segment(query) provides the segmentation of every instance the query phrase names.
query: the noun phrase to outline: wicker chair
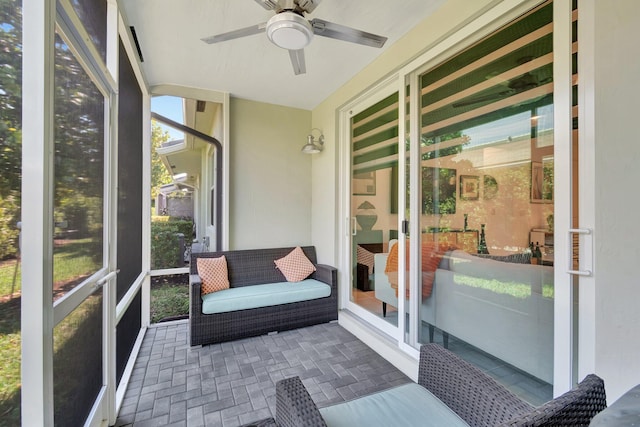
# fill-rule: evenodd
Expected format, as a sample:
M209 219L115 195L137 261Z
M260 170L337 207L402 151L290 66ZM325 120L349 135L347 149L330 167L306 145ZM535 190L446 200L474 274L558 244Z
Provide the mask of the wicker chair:
M594 375L589 375L573 390L536 408L523 401L486 374L449 351L435 344L422 345L420 354L419 375L418 383L426 388L471 426L587 426L595 415L606 407L606 400L603 380ZM303 426L307 427L326 426L324 419L299 378L293 377L279 381L276 386L276 415L275 420L278 426L285 427Z

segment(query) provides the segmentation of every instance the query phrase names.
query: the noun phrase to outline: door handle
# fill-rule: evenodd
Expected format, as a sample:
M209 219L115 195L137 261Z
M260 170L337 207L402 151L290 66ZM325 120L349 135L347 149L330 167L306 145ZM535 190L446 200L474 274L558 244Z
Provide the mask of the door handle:
M573 235L575 234L588 236L592 236L592 230L584 228L575 228L567 230L569 235L568 242L568 246L569 266L573 266ZM576 270L570 269L566 272L569 274L586 277L592 276L593 273L592 270L587 269L583 270ZM591 246L585 245L585 250L589 249L585 255L592 258L593 254Z
M96 283L94 286L94 291L104 286L109 280L117 275L120 271L118 268L117 270L113 271L107 274L103 277L96 281Z

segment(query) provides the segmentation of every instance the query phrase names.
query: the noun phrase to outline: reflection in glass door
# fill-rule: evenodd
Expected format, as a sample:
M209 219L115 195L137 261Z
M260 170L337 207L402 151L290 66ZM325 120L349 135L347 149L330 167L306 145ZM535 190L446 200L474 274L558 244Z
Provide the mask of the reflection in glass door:
M350 121L351 163L351 231L352 285L350 289L350 300L387 322L397 326L397 270L388 266L397 264L397 253L394 244L398 237L398 193L398 94L394 93L367 106L363 110L352 115Z
M412 218L419 218L420 243L412 247L417 261L412 272L418 283L411 295L417 308L420 328L417 335L420 343L435 341L465 356L471 362L498 372L510 381L518 374L518 382L530 384L537 392L522 396L537 405L552 397L554 316L554 154L552 4L546 2L445 62L418 75L416 87L411 88L420 100L413 115L420 118L418 139L414 144L420 163L413 168L418 210Z

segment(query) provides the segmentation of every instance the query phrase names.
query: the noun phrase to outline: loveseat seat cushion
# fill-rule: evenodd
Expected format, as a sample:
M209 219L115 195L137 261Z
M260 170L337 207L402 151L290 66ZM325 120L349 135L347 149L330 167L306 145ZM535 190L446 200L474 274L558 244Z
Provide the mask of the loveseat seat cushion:
M329 427L338 426L407 426L418 425L427 427L432 426L444 426L451 427L469 425L424 387L415 383L410 383L349 401L319 409L324 420Z
M331 286L314 279L307 279L299 282L280 282L231 288L202 296L202 314L214 314L291 303L327 297L331 295Z

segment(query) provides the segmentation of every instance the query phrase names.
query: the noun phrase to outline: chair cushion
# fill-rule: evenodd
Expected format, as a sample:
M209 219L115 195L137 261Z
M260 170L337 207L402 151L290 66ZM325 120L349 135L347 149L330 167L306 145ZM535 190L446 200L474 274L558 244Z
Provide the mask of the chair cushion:
M357 251L356 255L357 263L363 264L363 265L367 266L368 270L368 275L372 275L374 268L374 253L359 245L357 245Z
M315 266L313 264L306 256L300 247L297 247L286 256L276 260L274 262L278 268L289 282L298 282L305 279L316 270Z
M225 256L224 255L218 258L197 258L197 265L198 273L202 280L201 294L205 295L225 289L228 289L230 286L228 278L228 270Z
M282 282L231 288L202 296L202 314L211 314L228 312L298 302L331 296L331 286L314 279L307 279L300 282L293 283L289 282Z
M342 403L319 409L319 410L328 427L341 426L414 426L435 427L445 426L449 427L468 426L468 424L425 388L415 383L411 383Z

